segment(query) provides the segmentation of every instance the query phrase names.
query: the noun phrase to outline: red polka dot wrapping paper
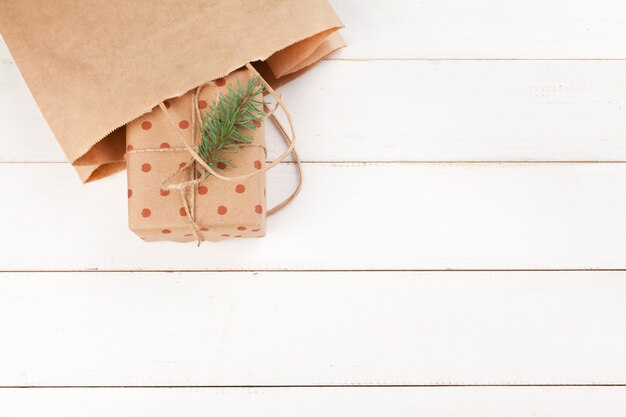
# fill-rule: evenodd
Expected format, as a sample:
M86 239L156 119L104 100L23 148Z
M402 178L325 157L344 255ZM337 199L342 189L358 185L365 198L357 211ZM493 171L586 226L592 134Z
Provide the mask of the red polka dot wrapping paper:
M191 162L190 154L184 150L166 152L132 152L127 155L129 228L145 241L159 241L196 242L195 237L179 190L163 188L163 181ZM212 176L198 185L195 194L193 209L202 239L215 242L230 238L243 238L260 237L265 234L266 216L265 193L266 177L264 172L245 180L233 182L222 180ZM176 149L182 146L174 131L174 127L168 123L161 109L156 107L153 111L133 121L126 126L127 149L135 151L155 149ZM248 146L236 153L227 156L232 166L221 172L226 176L233 177L261 170L265 164L266 155L263 147L265 143L264 122L255 130L246 132L254 138L254 143L262 146ZM165 103L179 130L191 142L192 91L180 97L168 99ZM224 95L231 83L236 86L238 81L245 86L252 75L247 69L241 69L215 82ZM206 109L215 101L217 92L214 88L204 87L199 98L199 108ZM173 182L190 181L190 170L185 170Z
M333 51L346 45L337 31L344 26L327 0L161 0L91 0L69 1L34 0L0 0L0 31L52 131L81 179L86 182L98 179L125 168L125 124L143 115L168 97L177 97L208 81L222 77L249 62L256 62L268 71L260 71L271 83L279 78L288 79Z

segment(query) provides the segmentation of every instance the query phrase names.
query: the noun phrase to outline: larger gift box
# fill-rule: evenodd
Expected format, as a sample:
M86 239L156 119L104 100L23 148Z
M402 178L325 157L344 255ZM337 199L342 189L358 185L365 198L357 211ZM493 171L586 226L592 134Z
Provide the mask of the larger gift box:
M184 184L194 180L199 171L193 168L194 161L180 141L176 128L194 148L198 143L191 143L194 124L197 138L200 134L200 124L192 118L193 90L181 96L167 100L163 103L175 125L168 121L162 109L158 106L148 113L126 125L129 226L139 237L146 241L170 240L180 242L187 242L200 240L217 241L232 238L262 237L265 233L266 217L266 181L264 169L266 156L263 122L256 129L245 132L253 138L253 143L242 147L238 152L225 154L228 164L223 163L215 165L221 174L230 177L237 177L258 171L258 175L239 181L230 182L210 175L194 184L176 188L177 184ZM225 77L214 81L200 91L197 101L197 107L201 113L211 110L211 105L221 95L228 94L229 86L245 85L254 76L245 68L236 71Z

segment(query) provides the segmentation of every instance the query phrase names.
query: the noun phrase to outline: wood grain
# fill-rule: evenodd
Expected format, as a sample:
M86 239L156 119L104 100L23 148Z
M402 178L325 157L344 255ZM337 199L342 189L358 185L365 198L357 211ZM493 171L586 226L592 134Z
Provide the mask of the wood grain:
M0 349L0 386L216 386L353 385L546 384L626 384L626 363L623 359L626 341L623 336L623 318L626 313L626 281L624 272L540 272L339 273L274 272L253 273L0 273L0 328L12 337L3 339Z
M624 221L626 172L625 164L306 164L304 168L305 188L294 204L268 220L268 237L261 239L236 239L218 244L205 244L201 248L165 242L146 244L127 230L125 175L119 175L87 188L75 180L72 168L65 164L0 164L0 178L12 179L3 185L11 203L2 205L0 270L250 270L281 269L294 270L535 269L626 268L626 225ZM270 206L289 194L295 182L292 164L285 164L269 174L268 195Z
M624 402L626 391L623 387L550 387L482 388L470 387L466 388L363 388L215 389L190 388L186 389L72 389L0 390L0 412L11 417L28 417L44 415L52 417L168 417L172 416L187 417L214 415L225 417L245 416L300 417L377 417L391 414L397 417L448 417L452 416L511 417L552 417L556 416L585 417L596 415L607 417L621 417L626 409Z
M569 0L532 0L521 3L516 0L477 0L461 2L454 0L425 0L417 2L412 0L330 0L347 27L343 32L349 47L334 55L334 59L592 59L626 58L623 46L626 42L626 34L623 29L626 24L623 2L619 0L604 0L596 2L573 2ZM11 57L6 48L0 44L0 61L10 61Z
M346 59L595 59L626 58L626 54L623 46L626 42L626 15L623 2L619 0L604 0L596 2L573 2L569 0L533 0L522 2L515 0L477 0L469 1L447 0L371 0L366 2L355 0L330 0L346 25L344 35L349 46L334 57Z
M305 161L564 161L592 160L609 161L626 160L626 78L626 61L600 62L512 62L508 61L400 62L355 62L327 61L318 65L296 82L281 89L296 120L300 154ZM4 142L0 162L60 162L66 160L14 65L0 65L0 136ZM271 156L281 153L282 141L274 131L268 128Z

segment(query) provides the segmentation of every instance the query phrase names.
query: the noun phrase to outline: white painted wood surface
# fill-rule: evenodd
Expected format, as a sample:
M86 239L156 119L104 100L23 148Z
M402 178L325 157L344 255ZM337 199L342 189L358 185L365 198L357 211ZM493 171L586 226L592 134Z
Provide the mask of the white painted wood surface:
M262 239L234 240L197 247L172 243L146 244L127 229L127 203L125 177L121 175L87 186L80 184L68 164L0 164L0 178L11 178L4 187L12 202L2 208L5 220L0 235L0 270L340 270L509 269L612 269L626 267L626 198L626 164L346 164L306 164L304 168L305 188L296 201L283 211L268 219L268 235ZM269 174L268 197L270 206L284 198L295 184L293 167L286 163Z
M417 272L179 273L12 273L3 275L0 296L0 328L12 335L0 345L0 386L208 386L399 385L626 384L624 321L626 314L626 272Z
M273 415L549 416L624 415L626 411L626 334L623 329L626 302L626 164L626 4L620 0L572 1L331 0L348 27L344 35L350 45L282 90L296 118L305 168L305 189L293 205L270 220L267 238L194 247L169 244L144 245L126 229L126 182L123 175L82 187L51 135L5 45L0 41L0 174L5 190L0 213L0 416ZM285 163L269 175L269 200L276 201L294 185L290 165Z
M199 388L177 389L68 389L0 390L0 413L13 417L50 416L53 409L62 417L100 417L123 416L146 417L182 417L213 416L232 417L258 415L278 417L317 417L321 416L374 417L389 415L400 417L438 417L461 416L492 417L552 417L557 416L580 417L596 416L621 417L626 390L622 387L530 387L396 388L344 388L203 389Z
M366 2L351 0L331 0L347 27L345 38L351 47L340 52L337 58L352 59L477 59L571 59L626 58L625 6L621 0L601 0L590 2L563 0L531 0L522 2L515 0L475 0L469 1L447 0L370 0Z
M281 90L297 121L298 148L305 161L560 161L609 161L626 160L626 76L626 61L522 61L376 61L372 62L326 61ZM0 155L2 162L64 162L65 157L54 139L14 64L0 66L0 100L0 120L7 145ZM269 128L272 155L278 155L283 141Z
M347 27L344 33L349 46L331 59L537 59L626 59L626 43L624 3L620 0L577 1L567 0L530 0L523 2L516 0L475 0L469 1L447 0L330 0ZM0 46L0 61L10 61L10 55L4 46Z

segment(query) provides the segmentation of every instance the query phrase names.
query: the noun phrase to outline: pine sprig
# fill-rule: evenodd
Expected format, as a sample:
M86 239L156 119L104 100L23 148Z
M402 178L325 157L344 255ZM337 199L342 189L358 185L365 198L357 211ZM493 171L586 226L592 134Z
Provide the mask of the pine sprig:
M205 114L202 121L201 130L202 137L198 152L202 159L213 169L225 169L225 167L232 167L231 160L225 158L225 154L237 153L243 146L252 143L254 139L244 131L256 130L264 116L262 96L264 90L264 86L259 77L252 77L244 88L237 79L237 90L231 83L228 87L228 94L221 95Z

